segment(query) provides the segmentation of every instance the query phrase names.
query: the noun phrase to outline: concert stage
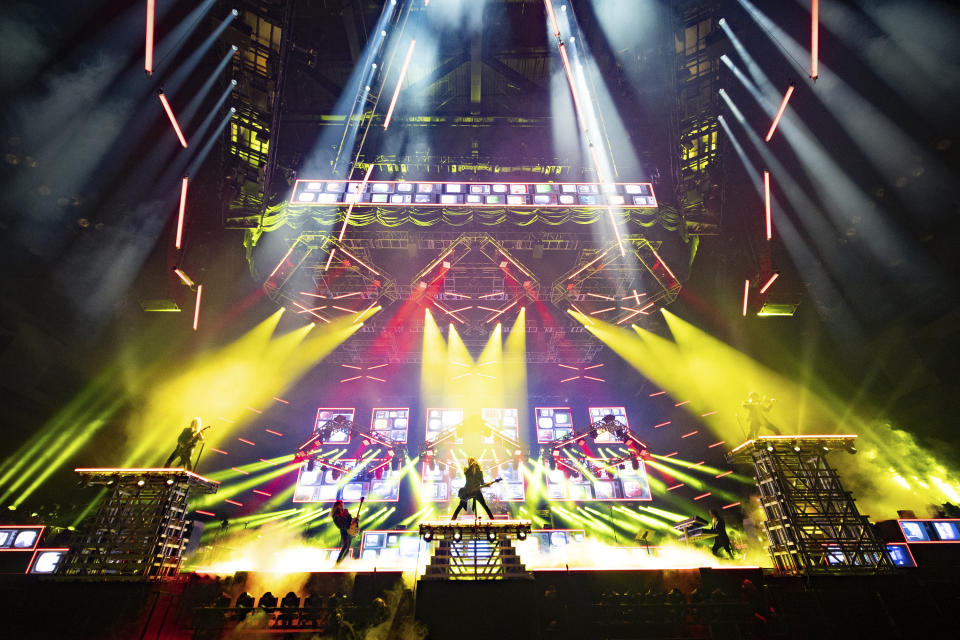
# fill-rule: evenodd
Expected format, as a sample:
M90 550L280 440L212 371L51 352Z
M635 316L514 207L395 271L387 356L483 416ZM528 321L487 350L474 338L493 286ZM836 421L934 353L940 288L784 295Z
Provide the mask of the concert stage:
M758 569L700 569L637 571L572 570L568 571L533 571L531 580L453 582L421 581L414 590L398 572L338 572L280 575L242 573L225 579L186 573L176 580L151 583L123 583L52 581L44 578L4 577L0 581L0 600L8 614L5 619L5 636L20 638L152 638L169 639L285 636L291 638L334 637L350 628L359 633L373 630L382 638L780 638L885 638L946 631L954 626L952 607L960 596L960 582L953 571L921 569L898 575L862 576L775 577ZM296 592L298 607L275 606L258 612L236 607L238 598L246 591L258 602L267 590L281 599L288 590ZM303 599L310 593L319 596L310 607ZM230 600L216 601L225 592Z

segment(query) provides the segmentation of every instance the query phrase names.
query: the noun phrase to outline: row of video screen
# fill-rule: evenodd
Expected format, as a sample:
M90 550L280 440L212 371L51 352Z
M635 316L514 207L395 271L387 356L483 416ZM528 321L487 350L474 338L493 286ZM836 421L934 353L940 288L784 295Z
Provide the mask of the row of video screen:
M595 183L490 183L374 181L368 183L326 180L296 180L291 198L292 204L330 206L352 204L396 205L492 206L545 207L591 206L606 207L617 206L651 208L658 207L651 183L618 183L607 185Z
M293 498L293 502L332 502L339 499L355 503L362 498L369 502L395 502L399 501L401 480L407 471L394 469L388 458L368 458L361 460L339 458L301 464ZM653 499L644 463L637 460L637 469L629 464L604 469L597 477L580 472L574 466L545 471L548 500L583 502L592 501L645 501ZM457 500L460 489L464 486L463 459L423 461L419 468L419 497L421 501L442 503ZM500 502L523 502L526 498L526 472L513 460L501 460L488 456L478 459L486 481L498 481L483 490L485 499ZM592 460L596 468L602 468L603 459Z
M479 429L484 444L493 444L496 433L513 442L521 442L519 409L513 408L482 408L479 414L466 415L464 408L447 408L430 408L426 409L424 436L428 442L435 440L442 434L455 427L462 426L459 436L448 441L450 445L463 443L463 434L473 429ZM546 444L563 440L571 436L575 430L573 410L569 407L536 407L535 413L537 443ZM407 443L409 435L410 408L389 407L372 409L370 434L397 443ZM341 416L352 422L356 419L356 408L344 407L320 407L317 411L314 434L329 422ZM614 407L590 407L586 417L588 421L581 429L610 415L629 428L625 407ZM345 431L335 431L325 442L331 444L350 444L350 433ZM611 444L619 442L614 434L607 432L597 433L595 442L601 444Z
M378 566L393 566L402 567L416 561L419 554L426 554L431 543L423 541L417 531L403 530L363 531L360 549L360 558L364 560L375 561ZM584 530L541 529L529 533L525 540L513 542L522 558L525 554L536 554L547 555L562 550L568 545L584 542L586 536Z

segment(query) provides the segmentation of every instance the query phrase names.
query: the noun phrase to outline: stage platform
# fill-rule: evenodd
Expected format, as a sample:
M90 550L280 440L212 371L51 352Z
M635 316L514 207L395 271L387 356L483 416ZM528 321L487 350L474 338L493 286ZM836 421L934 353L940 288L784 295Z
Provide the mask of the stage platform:
M0 600L6 613L5 636L20 638L179 638L328 637L349 626L361 637L377 623L377 637L594 639L611 638L812 638L831 639L909 637L935 633L953 635L953 612L960 597L960 581L955 570L914 569L891 575L861 576L773 577L759 569L705 569L532 571L533 580L460 582L422 581L413 586L399 572L327 573L276 575L241 573L227 579L185 574L176 579L152 583L83 582L28 576L0 576ZM299 607L268 607L258 614L236 606L239 595L247 591L258 603L267 590L280 599L289 591L295 591ZM427 629L427 636L407 635L415 623ZM310 608L303 599L310 593L318 598Z

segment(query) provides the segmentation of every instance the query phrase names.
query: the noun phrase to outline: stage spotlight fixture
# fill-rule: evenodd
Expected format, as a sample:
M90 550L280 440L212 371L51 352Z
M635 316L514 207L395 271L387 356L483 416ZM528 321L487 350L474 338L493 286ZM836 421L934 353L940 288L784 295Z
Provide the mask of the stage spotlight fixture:
M172 485L174 482L175 481L171 478L169 478L166 480L166 484L168 485Z
M497 536L496 532L491 529L488 529L486 535L488 541L492 543L496 542Z
M527 536L526 532L523 528L518 528L517 533L517 539L521 541L525 540Z
M422 534L423 540L426 542L431 542L433 537L432 528L426 526Z
M767 447L767 451L769 452L773 452L774 449L772 445L768 445Z
M139 479L137 483L138 486L144 486L145 482L143 479Z
M794 446L794 451L798 453L802 450L801 449L799 446Z
M851 454L855 454L857 453L857 449L853 443L849 443L846 447L846 451Z
M460 529L456 529L453 535L453 540L456 542L460 542L462 539L462 532Z

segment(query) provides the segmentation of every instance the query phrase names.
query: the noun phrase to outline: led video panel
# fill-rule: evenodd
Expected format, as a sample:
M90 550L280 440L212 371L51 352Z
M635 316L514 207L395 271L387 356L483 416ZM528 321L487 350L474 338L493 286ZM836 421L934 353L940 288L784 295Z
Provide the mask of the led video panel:
M515 408L483 408L481 411L481 417L484 424L497 431L505 437L515 442L519 442L519 410ZM492 444L498 439L492 434L481 439L484 444Z
M565 439L573 433L573 418L571 409L567 407L539 407L535 409L537 437L537 442L543 444Z
M603 419L606 415L613 415L615 419L628 427L629 425L626 414L625 407L589 407L589 413L590 423L592 424ZM604 432L597 435L595 442L599 444L607 444L621 442L612 433Z
M605 185L594 183L476 183L450 182L409 182L379 181L375 182L318 180L299 179L295 182L290 204L301 206L337 206L351 203L381 206L440 205L446 207L499 207L508 206L512 208L579 207L609 208L613 207L656 208L658 204L651 183L616 183Z
M355 408L331 408L319 407L317 413L313 433L316 434L323 425L339 416L344 416L348 421L353 421L355 413ZM330 436L324 443L341 444L347 444L351 441L349 433L338 432Z
M900 519L898 522L906 542L911 543L960 543L960 519L914 519L906 520Z
M19 525L0 525L0 551L14 551L18 552L29 551L33 551L37 546L40 540L45 527L43 526Z
M322 460L315 462L312 469L308 469L309 464L301 465L292 502L332 502L339 499L349 502L359 501L362 497L369 502L396 502L399 498L399 487L403 472L392 470L385 458L375 460L371 460L358 469L358 460L339 458L330 460L328 464L335 465L336 469L324 465Z
M371 423L371 434L390 441L407 443L410 408L373 408Z
M485 481L489 482L501 477L501 481L481 490L487 502L496 501L518 502L525 500L525 487L524 476L521 470L515 467L512 461L497 462L491 458L479 458L478 462L483 470ZM462 471L458 465L437 461L431 465L424 462L421 471L421 498L426 501L441 502L458 500L458 492L465 482ZM451 513L457 503L451 503Z
M652 499L651 490L643 461L637 461L637 469L633 469L630 461L622 463L622 468L615 466L598 472L597 476L585 473L568 459L560 458L561 463L555 469L547 470L547 495L549 500L582 502L583 501L648 501ZM590 460L595 468L602 468L606 462L602 458Z
M428 442L436 440L439 435L450 428L463 423L464 419L464 408L428 408L426 414L425 437ZM462 434L461 437L444 441L450 444L462 444Z
M418 530L369 530L362 533L360 552L360 559L374 561L378 568L385 567L401 567L416 563L418 556L422 555L425 559L429 557L429 543L420 539Z
M47 575L55 573L61 561L68 551L68 548L37 548L32 557L26 573L31 574L42 574Z

